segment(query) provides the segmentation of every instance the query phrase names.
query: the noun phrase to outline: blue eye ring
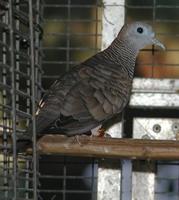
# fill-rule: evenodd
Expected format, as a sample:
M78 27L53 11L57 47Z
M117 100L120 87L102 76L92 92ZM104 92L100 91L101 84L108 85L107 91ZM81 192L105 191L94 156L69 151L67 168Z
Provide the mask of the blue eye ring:
M143 28L142 27L138 27L137 30L138 33L142 34L143 32Z

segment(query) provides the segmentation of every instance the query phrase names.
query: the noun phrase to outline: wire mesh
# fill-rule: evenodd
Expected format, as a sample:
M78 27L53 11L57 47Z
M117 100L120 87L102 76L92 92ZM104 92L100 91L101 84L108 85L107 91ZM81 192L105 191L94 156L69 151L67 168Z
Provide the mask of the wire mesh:
M39 28L40 16L40 1L12 0L7 1L1 1L0 24L0 71L0 139L1 143L0 148L0 199L37 199L37 180L36 159L35 149L31 155L21 155L17 153L17 140L24 137L26 132L26 128L31 120L32 124L35 124L34 116L36 101L38 100L41 83L40 53L39 44L40 26ZM35 146L35 135L33 130L33 137L31 136Z
M179 31L178 22L179 17L178 13L179 9L178 5L178 1L147 0L148 1L136 0L138 1L126 0L126 21L140 20L145 21L152 24L154 28L157 35L157 38L165 44L167 48L165 52L160 52L153 46L146 49L142 50L138 58L137 63L135 76L138 77L166 79L168 78L172 83L172 79L177 79L179 76L179 69L178 50L179 52L178 35ZM157 161L156 164L156 171L154 181L155 183L150 190L150 194L153 194L151 198L148 197L148 199L154 199L158 200L162 199L171 199L173 200L178 199L179 195L178 180L179 180L178 171L179 167L178 162L165 162ZM137 115L141 115L144 121L148 118L148 125L151 117L155 117L162 120L168 120L165 118L178 118L178 111L173 109L167 110L167 104L165 107L152 109L151 108L143 110L143 108L139 109L137 108L127 112L132 114L127 114L126 131L127 132L133 133L134 137L137 135L137 130L134 130L133 121ZM163 123L157 124L157 120L154 122L161 127L161 131L159 131L158 136L162 137L163 139L167 139L165 134L164 127ZM145 181L149 180L153 180L153 172L148 172L148 174ZM149 137L151 130L147 129L145 125L142 123L143 131L142 131L144 135L145 129ZM158 94L162 94L162 88L159 87ZM153 133L157 130L153 129ZM139 195L143 193L139 191ZM151 92L153 89L151 86ZM154 100L154 104L156 103ZM136 124L137 118L135 122Z
M44 0L43 31L44 31L42 47L44 57L42 62L42 66L44 73L42 77L42 82L44 89L48 88L57 78L71 68L95 53L100 50L101 41L102 9L102 1L96 0L89 1L69 0L58 1ZM91 199L95 200L97 197L97 163L92 159L78 158L55 156L44 156L39 159L40 185L39 190L40 198L44 200L49 199L57 200L58 199L68 200L75 199Z
M179 45L178 43L179 29L178 23L179 15L178 16L179 10L178 1L174 0L175 1L164 1L158 0L146 1L140 0L136 1L128 0L126 2L126 21L136 20L145 21L152 24L156 32L158 38L165 44L167 48L165 52L157 51L158 50L154 47L142 50L138 58L137 63L138 63L136 71L136 77L157 78L179 78L179 61L178 57Z
M67 71L72 67L92 55L100 49L101 41L101 37L102 13L102 2L98 0L86 1L73 1L69 0L59 1L54 1L46 0L44 6L44 20L43 27L44 31L43 46L44 60L43 58L42 66L44 71L43 78L43 84L44 88L48 88L50 84L62 74Z
M173 200L178 199L179 195L179 162L177 161L169 162L165 162L159 161L157 167L157 169L155 181L155 199L171 199Z
M91 199L95 200L97 197L97 161L92 159L76 158L56 156L44 156L38 157L36 151L35 116L36 105L41 95L39 91L42 90L41 81L45 89L49 87L55 79L75 65L92 55L100 49L101 45L101 34L103 3L99 0L84 1L80 0L44 0L44 2L37 0L12 0L4 1L0 0L0 7L0 98L0 152L0 199L10 200L31 199L49 200L64 199L62 200L81 199ZM126 10L126 21L137 20L144 20L152 23L160 39L165 43L168 48L165 54L159 52L154 47L146 49L139 55L136 76L139 77L166 78L177 78L179 61L177 56L178 52L178 45L177 41L179 29L178 28L178 12L179 6L177 1L146 0L146 1L139 0L137 1L127 0L125 8ZM30 120L33 128L32 134L33 148L32 155L17 154L17 150L16 141L20 138L24 138ZM164 192L159 190L161 178L159 175L156 179L156 198ZM42 21L41 13L43 5L43 30L44 34L42 48L40 42L42 31L40 25ZM132 118L127 125L132 130ZM176 187L178 179L175 177L174 183L172 187ZM41 63L41 49L43 52L43 60ZM158 168L162 169L159 162ZM42 68L44 72L42 77Z
M65 200L78 199L96 199L97 195L97 164L94 159L75 157L66 157L54 156L41 156L39 168L40 172L39 181L40 181L39 192L41 199L45 200L50 199L61 199Z

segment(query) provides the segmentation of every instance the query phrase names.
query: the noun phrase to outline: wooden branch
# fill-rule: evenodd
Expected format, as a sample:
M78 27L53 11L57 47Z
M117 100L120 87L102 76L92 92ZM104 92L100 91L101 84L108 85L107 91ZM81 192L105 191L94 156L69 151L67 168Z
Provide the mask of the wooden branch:
M41 154L57 154L74 156L97 157L105 158L103 157L114 158L142 159L165 160L179 160L179 141L159 140L134 139L124 139L108 138L104 138L85 136L67 137L63 135L46 135L41 138L38 142L38 149Z

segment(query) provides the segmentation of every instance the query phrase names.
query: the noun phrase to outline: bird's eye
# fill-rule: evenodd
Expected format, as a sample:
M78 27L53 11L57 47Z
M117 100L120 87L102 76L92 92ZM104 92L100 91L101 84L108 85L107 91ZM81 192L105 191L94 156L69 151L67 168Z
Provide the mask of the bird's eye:
M142 34L143 32L143 28L142 27L138 27L137 30L138 33Z

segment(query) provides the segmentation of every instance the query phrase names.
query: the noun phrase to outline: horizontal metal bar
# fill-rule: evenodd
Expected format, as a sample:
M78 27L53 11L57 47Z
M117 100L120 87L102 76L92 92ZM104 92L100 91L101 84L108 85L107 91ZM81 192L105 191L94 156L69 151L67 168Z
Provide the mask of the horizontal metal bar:
M10 70L11 66L7 64L1 63L0 64L1 67L6 69L9 70Z
M8 170L10 174L11 171L12 173L13 168L11 167L4 167L3 163L4 164L3 160L1 163L0 169L3 170ZM12 161L8 161L9 164L12 164ZM8 154L8 156L9 156L9 155Z
M33 157L32 155L27 155L29 154L23 155L24 154L20 154L19 153L18 158L22 160L23 158L25 162L28 161L32 161ZM33 170L29 169L25 169L19 168L19 171L24 172L32 173L31 172L33 173Z
M12 133L11 130L12 132L12 128L9 124L9 126L0 124L0 129L1 127L4 131L5 128L6 132L5 133L9 135L13 134ZM0 136L2 136L3 135L3 131L0 131ZM8 129L9 132L7 132Z
M156 5L156 8L161 8L174 9L178 9L179 7L179 5L172 5L174 6L170 5Z
M39 178L46 179L52 178L55 179L65 179L63 178L68 179L91 179L93 178L90 176L68 176L70 175L66 176L62 176L54 175L55 176L51 175L39 175ZM95 179L97 179L97 177L93 177Z
M29 26L29 19L27 13L24 12L20 10L18 10L14 8L13 12L14 10L14 13L15 17L16 15L16 19L17 17L19 21L20 19L20 23L21 22L26 25Z
M8 30L10 29L9 26L1 21L0 22L0 27L7 31Z
M152 6L148 5L149 6L143 5L139 5L141 6L135 5L126 4L125 7L128 9L157 9L162 8L167 9L165 8L170 9L178 9L179 7L179 5L172 5L174 6L170 5L164 5L156 4L154 8L153 4Z
M17 115L23 117L31 119L32 117L32 115L18 109L16 109L16 111Z
M11 106L10 106L0 103L0 110L3 110L3 112L8 112L6 111L10 112L11 108L12 110ZM1 107L2 107L2 108L1 109Z
M21 71L17 70L15 70L15 73L21 76L22 77L27 78L25 79L30 79L31 78L30 75L27 74Z
M175 38L179 37L179 34L177 33L168 33L164 32L166 33L156 32L157 35L160 36L174 37L177 37ZM165 50L168 50L168 46L167 49Z
M78 22L79 23L80 21L80 23L84 22L93 23L99 23L103 21L99 19L79 19L81 18L77 19L59 19L61 18L57 19L52 19L44 18L44 23L59 22L67 23L71 23Z
M70 48L66 47L62 47L58 46L60 47L43 47L43 50L66 50L71 51L76 50L80 51L78 50L86 51L90 50L94 51L98 51L101 49L96 48L82 47L68 47ZM45 55L45 52L44 53Z
M10 91L11 91L11 86L8 85L0 82L0 88Z
M54 189L55 190L50 189L52 190L48 189L38 189L38 192L43 193L41 192L46 193L60 193L65 192L66 193L70 193L79 194L77 193L82 194L84 194L82 193L86 194L90 193L91 195L92 191L93 190L70 190L64 189L66 190L62 190L58 189L60 190ZM93 191L93 193L96 193L98 191Z
M5 43L0 40L0 44L1 46L6 48L7 51L8 49L8 52L10 47Z
M12 145L10 144L0 144L0 149L1 151L5 149L11 149L12 147Z
M21 51L19 51L15 50L14 53L19 56L27 60L28 61L30 61L30 56L27 54Z
M164 22L175 23L179 23L179 20L171 19L157 19L156 17L155 22Z
M125 6L126 9L151 9L155 8L152 6L148 6L144 5L138 6L135 5L135 6L127 4Z
M18 174L19 173L19 169L17 172L17 178L19 180L27 180L32 181L34 180L30 177L28 177L22 176ZM8 179L12 179L12 175L10 173L5 176L4 175L0 175L1 179L2 178L6 177ZM4 168L5 171L7 169L8 171L8 168ZM28 173L27 171L26 173ZM2 164L3 164L3 163L2 162Z
M60 75L43 75L42 78L45 79L59 79L60 77Z
M72 36L77 36L92 37L100 37L103 35L99 33L73 33L67 32L69 33L65 32L61 32L57 33L59 32L55 32L49 33L48 32L44 34L44 38L47 38L53 36L67 36L65 37L69 36L74 37Z
M17 94L24 97L25 98L31 98L31 95L27 93L26 93L21 90L16 89L15 92L15 94Z
M95 8L99 7L97 6L102 7L103 4L95 4L97 5L90 4L92 5L88 4L90 5L75 4L70 4L70 8ZM50 8L48 7L57 8L66 8L64 7L69 8L69 4L47 4L47 3L42 6L45 8Z
M171 178L173 177L155 177L155 180L165 180L169 181L178 180L178 177L173 178L175 177ZM173 163L169 163L168 165L172 165L173 167ZM177 167L179 165L177 162Z
M14 35L15 33L17 38L17 36L20 37L22 39L26 39L28 42L30 39L29 35L16 29L14 31Z
M167 192L169 191L163 192L159 192L155 191L155 194L165 194L167 196L173 195L177 195L178 198L179 192Z
M78 64L81 62L73 61L42 61L42 64Z

